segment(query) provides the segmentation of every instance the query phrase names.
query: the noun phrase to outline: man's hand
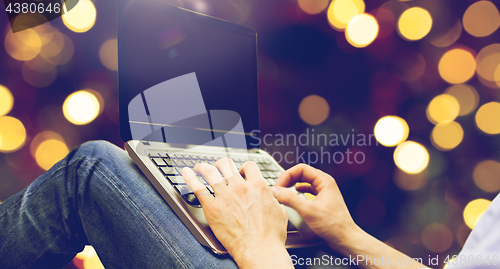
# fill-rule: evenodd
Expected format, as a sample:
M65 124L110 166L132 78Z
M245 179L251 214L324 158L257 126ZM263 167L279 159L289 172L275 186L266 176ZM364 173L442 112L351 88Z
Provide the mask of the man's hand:
M194 172L187 167L181 171L187 184L193 191L202 205L207 222L218 239L241 268L292 268L290 258L284 246L287 235L286 229L288 218L285 210L274 198L257 165L252 162L245 163L239 173L232 160L226 158L216 161L215 167L204 163L197 164L193 169L204 177L213 188L216 197L213 197L207 189L197 178ZM240 174L245 175L246 181ZM222 176L227 180L227 184Z
M351 234L359 229L351 217L338 187L333 177L319 170L304 164L298 164L281 174L275 186L271 188L276 199L281 203L295 209L302 217L311 230L325 240L328 245L333 249L338 251L340 246L348 242L347 235ZM317 196L312 200L308 200L285 188L293 186L298 182L306 182L311 185L302 185L296 187L297 191L304 193L310 193Z
M349 213L335 180L329 175L319 170L304 164L299 164L286 171L280 176L276 185L271 188L275 197L277 198L279 202L295 209L302 217L306 223L315 233L326 241L330 248L346 256L354 256L361 255L367 258L365 262L361 262L357 264L361 268L423 268L424 266L414 261L404 254L388 246L365 232L359 227L355 223ZM306 182L311 184L296 187L297 191L316 195L315 199L309 200L305 199L290 190L283 187L292 187L296 182ZM372 259L385 257L394 262L390 265L378 265L368 262L368 258ZM410 263L397 264L397 261L410 261Z

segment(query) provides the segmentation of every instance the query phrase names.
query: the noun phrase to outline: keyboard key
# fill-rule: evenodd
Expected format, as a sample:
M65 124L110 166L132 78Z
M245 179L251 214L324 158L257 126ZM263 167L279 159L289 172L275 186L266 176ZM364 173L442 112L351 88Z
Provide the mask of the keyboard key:
M182 175L182 169L184 168L180 167L175 167L175 169L179 175Z
M148 153L148 156L151 158L159 157L158 153Z
M201 176L197 176L197 178L201 183L205 185L209 185L209 183Z
M266 170L266 169L262 163L257 163L258 166L261 171Z
M264 170L274 171L278 171L279 169L277 165L273 163L268 163L270 164L264 164L262 165L266 168Z
M176 184L185 184L184 178L181 176L169 176L167 177L170 182L175 185Z
M173 159L173 163L176 165L174 166L183 167L187 165L180 159Z
M153 162L158 166L167 166L167 164L163 159L158 157L154 157L153 159L152 157Z
M186 166L190 167L194 167L195 165L196 164L192 161L187 159L185 161L184 159L184 164L185 162Z
M207 157L205 156L199 156L199 160L202 162L207 162Z
M169 158L169 154L168 156L167 152L159 152L160 157L165 158Z
M189 194L194 192L186 185L174 185L174 186L178 192L182 195L184 195Z
M187 203L192 206L198 207L202 205L200 203L196 196L192 193L190 193L182 196Z
M173 165L173 163L171 159L169 158L164 158L166 159L162 159L165 161L167 165L167 166L172 167Z
M170 176L178 175L177 170L175 168L171 167L160 167L161 170L165 175Z
M199 157L196 155L191 155L191 159L194 161L199 161Z
M210 192L211 193L213 194L214 193L213 188L209 185L205 187L207 187L207 188Z
M266 179L271 185L275 185L276 183L276 178L268 178Z

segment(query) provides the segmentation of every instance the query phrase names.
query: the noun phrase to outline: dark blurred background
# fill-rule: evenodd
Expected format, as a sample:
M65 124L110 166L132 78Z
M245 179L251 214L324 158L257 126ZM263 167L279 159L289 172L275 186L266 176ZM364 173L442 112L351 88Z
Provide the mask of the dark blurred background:
M458 254L472 228L500 189L500 140L497 135L500 131L500 46L498 2L483 1L423 0L401 1L369 0L170 0L172 4L255 28L258 34L259 94L261 137L268 135L261 147L271 153L287 169L298 161L308 163L334 176L340 187L353 218L363 229L412 257L426 258L439 256L441 267L445 256ZM1 46L0 53L0 202L24 188L77 145L90 140L103 139L123 147L118 128L117 53L116 2L80 0L77 6L65 15L41 26L13 34L6 13L0 11ZM317 142L304 145L285 144L279 137L306 134ZM323 134L318 145L316 138L318 134ZM342 140L351 139L345 145Z

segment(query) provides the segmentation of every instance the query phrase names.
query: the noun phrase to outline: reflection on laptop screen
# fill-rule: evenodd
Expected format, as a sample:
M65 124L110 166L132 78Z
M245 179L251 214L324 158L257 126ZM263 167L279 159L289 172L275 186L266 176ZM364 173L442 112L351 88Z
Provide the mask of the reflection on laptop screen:
M119 78L120 100L120 120L121 136L124 141L139 139L172 143L205 144L204 137L215 138L221 134L249 134L258 127L257 69L256 62L256 35L255 30L154 1L131 0L119 9ZM211 122L215 114L221 115L221 111L233 112L228 114L223 114L223 121L215 127ZM242 130L232 129L238 122L238 113L241 120ZM151 136L136 130L144 130L150 132ZM133 127L141 125L147 127L142 129ZM247 138L247 144L253 140Z

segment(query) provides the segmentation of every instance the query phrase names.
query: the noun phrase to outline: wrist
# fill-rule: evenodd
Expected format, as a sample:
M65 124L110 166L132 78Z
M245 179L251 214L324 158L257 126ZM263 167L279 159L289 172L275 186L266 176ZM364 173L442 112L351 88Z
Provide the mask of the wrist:
M250 268L293 268L291 260L289 255L284 245L285 244L262 244L259 246L250 247L243 249L241 249L233 253L230 253L236 263L237 263L238 267L243 269Z
M360 245L360 242L364 242L368 234L357 225L353 221L352 224L346 226L342 233L342 237L337 237L331 240L326 240L327 245L333 250L339 253L344 255L348 255L356 253L356 247Z

